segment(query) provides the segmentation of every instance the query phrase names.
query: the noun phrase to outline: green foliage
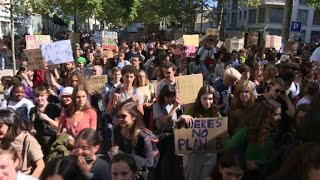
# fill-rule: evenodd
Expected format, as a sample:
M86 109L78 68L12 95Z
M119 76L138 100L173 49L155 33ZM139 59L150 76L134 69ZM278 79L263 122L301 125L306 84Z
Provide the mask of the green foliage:
M320 9L320 0L308 0L309 5L312 7L317 8L315 9Z

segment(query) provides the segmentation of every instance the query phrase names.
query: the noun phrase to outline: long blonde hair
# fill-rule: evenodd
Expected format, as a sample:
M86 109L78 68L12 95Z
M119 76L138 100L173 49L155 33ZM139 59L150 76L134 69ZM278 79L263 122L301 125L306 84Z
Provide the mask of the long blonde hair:
M235 87L234 96L234 98L232 100L232 109L236 109L243 105L243 106L248 107L252 107L255 103L255 98L256 100L253 90L253 88L249 81L245 80L240 80ZM241 92L245 89L249 89L248 90L250 94L250 98L247 103L243 104L239 97Z

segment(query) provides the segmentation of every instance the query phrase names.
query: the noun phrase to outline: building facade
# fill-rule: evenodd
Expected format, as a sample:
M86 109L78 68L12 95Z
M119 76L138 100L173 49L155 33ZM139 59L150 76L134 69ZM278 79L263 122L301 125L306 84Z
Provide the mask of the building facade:
M239 6L238 1L230 2L227 7L227 14L226 23L229 29L238 30L249 32L254 31L272 35L281 35L282 25L283 21L285 0L262 0L260 6L256 7ZM316 10L308 5L308 0L294 0L291 20L301 22L302 25L301 32L290 32L290 39L293 40L307 43L312 42L316 42L320 41L320 10Z

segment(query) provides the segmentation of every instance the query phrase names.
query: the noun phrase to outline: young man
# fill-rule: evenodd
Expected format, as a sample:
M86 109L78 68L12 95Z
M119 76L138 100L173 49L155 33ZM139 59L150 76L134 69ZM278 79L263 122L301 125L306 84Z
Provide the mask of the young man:
M167 84L169 84L174 85L177 89L176 85L176 81L175 77L176 69L175 65L171 62L164 62L161 67L162 74L164 78L164 79L160 81L156 88L156 97L158 97L162 88Z
M129 61L125 60L125 54L122 50L121 52L120 50L119 55L117 62L117 68L118 66L121 70L124 66L128 65L132 65L131 64Z

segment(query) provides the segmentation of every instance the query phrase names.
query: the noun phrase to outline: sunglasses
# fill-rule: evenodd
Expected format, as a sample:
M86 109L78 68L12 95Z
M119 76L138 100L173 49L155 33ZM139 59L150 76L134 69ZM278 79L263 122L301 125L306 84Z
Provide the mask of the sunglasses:
M116 119L125 119L127 115L123 114L118 114L117 116L116 114Z
M276 89L275 88L275 92L277 93L281 92L279 93L283 94L286 92L284 90Z

